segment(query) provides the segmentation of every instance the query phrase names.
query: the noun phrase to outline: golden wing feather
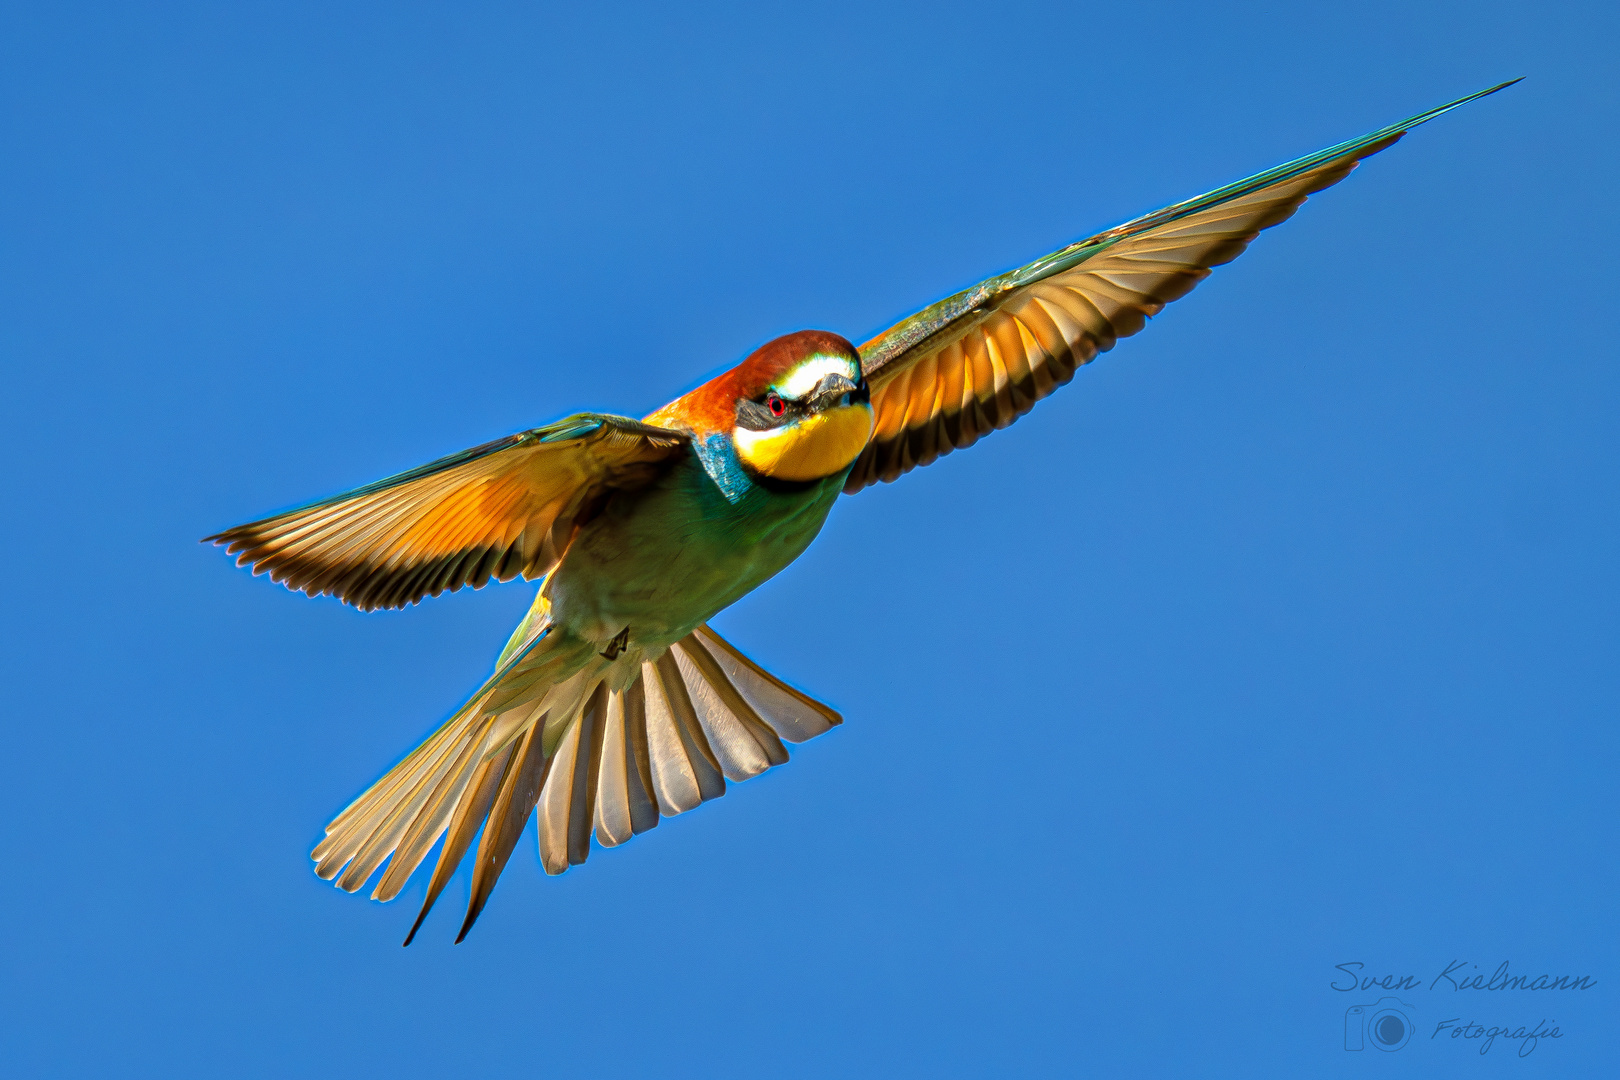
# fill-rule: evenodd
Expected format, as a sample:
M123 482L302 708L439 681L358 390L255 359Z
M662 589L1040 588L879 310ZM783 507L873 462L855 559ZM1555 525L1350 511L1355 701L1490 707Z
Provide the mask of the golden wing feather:
M359 489L206 538L238 556L237 562L307 595L329 594L364 610L399 607L466 586L480 587L490 579L543 576L560 558L580 521L608 494L645 485L687 447L686 435L614 415L584 414L481 446Z
M879 481L890 481L1013 422L1072 378L1076 369L1142 328L1148 319L1188 292L1216 266L1239 255L1260 231L1290 217L1307 195L1342 179L1356 163L1353 159L1314 170L1245 198L1119 241L1076 266L1004 292L979 309L956 320L868 376L875 415L873 438L852 471L844 490L852 492Z
M1311 194L1341 181L1361 160L1390 146L1409 129L1462 104L1512 84L1506 83L1090 237L933 305L865 343L860 350L874 409L874 434L846 480L846 493L898 477L1011 423L1072 378L1077 368L1144 327L1146 321L1196 286L1214 267L1236 258L1261 231L1288 219Z

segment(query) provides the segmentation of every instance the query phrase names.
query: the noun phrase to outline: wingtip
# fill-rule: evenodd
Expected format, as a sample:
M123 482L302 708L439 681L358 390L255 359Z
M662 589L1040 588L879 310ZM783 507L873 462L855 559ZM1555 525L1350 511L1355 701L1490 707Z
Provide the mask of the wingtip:
M1524 80L1524 75L1500 83L1461 99L1454 104L1462 104L1494 94Z
M1402 131L1415 127L1461 106L1494 94L1523 80L1525 77L1521 76L1465 96L1412 117L1398 126Z

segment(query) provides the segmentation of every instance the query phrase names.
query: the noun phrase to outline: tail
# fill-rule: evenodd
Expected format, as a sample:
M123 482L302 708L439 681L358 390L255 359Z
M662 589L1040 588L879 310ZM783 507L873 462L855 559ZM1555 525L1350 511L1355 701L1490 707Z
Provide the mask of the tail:
M481 912L530 815L538 807L540 857L547 873L558 874L587 859L592 832L603 847L614 846L726 791L726 780L742 781L789 760L782 741L803 742L842 722L839 714L774 678L703 625L656 660L645 661L624 690L611 691L603 665L561 653L526 662L525 650L505 663L452 718L332 821L313 853L318 875L353 893L387 860L388 866L372 895L382 901L394 899L440 837L446 837L421 910L404 943L408 945L478 835L470 903L457 942L462 941Z

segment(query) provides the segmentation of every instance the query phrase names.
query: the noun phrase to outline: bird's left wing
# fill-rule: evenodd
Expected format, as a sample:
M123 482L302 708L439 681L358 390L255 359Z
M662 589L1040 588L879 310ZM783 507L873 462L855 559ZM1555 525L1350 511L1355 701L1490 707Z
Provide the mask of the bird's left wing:
M311 596L328 594L364 610L401 607L440 593L522 575L531 579L548 573L566 549L576 525L601 506L607 495L647 484L688 447L686 434L607 414L582 414L495 441L351 491L205 538L238 555L237 563Z
M1168 303L1186 294L1216 266L1239 256L1260 231L1288 219L1310 194L1343 180L1361 159L1387 148L1412 127L1511 84L1502 84L1082 240L926 308L860 346L875 416L873 437L851 470L844 490L851 493L879 481L889 481L1013 422L1071 378L1076 368L1138 330Z

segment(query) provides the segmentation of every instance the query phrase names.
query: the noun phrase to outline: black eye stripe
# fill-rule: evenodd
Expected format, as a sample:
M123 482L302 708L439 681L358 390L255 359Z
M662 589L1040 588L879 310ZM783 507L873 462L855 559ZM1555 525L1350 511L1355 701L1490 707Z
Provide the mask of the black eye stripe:
M810 393L810 401L798 401L782 397L776 389L768 389L756 399L739 399L736 405L736 417L738 426L751 431L768 431L783 427L797 419L811 414L819 397L819 408L829 407L827 391L832 388L832 376L821 381ZM847 390L836 399L839 404L869 402L870 390L862 378L854 389Z
M742 399L737 402L736 413L738 425L746 429L756 431L767 431L781 426L787 419L786 415L779 417L773 415L768 407L761 402L748 399Z

